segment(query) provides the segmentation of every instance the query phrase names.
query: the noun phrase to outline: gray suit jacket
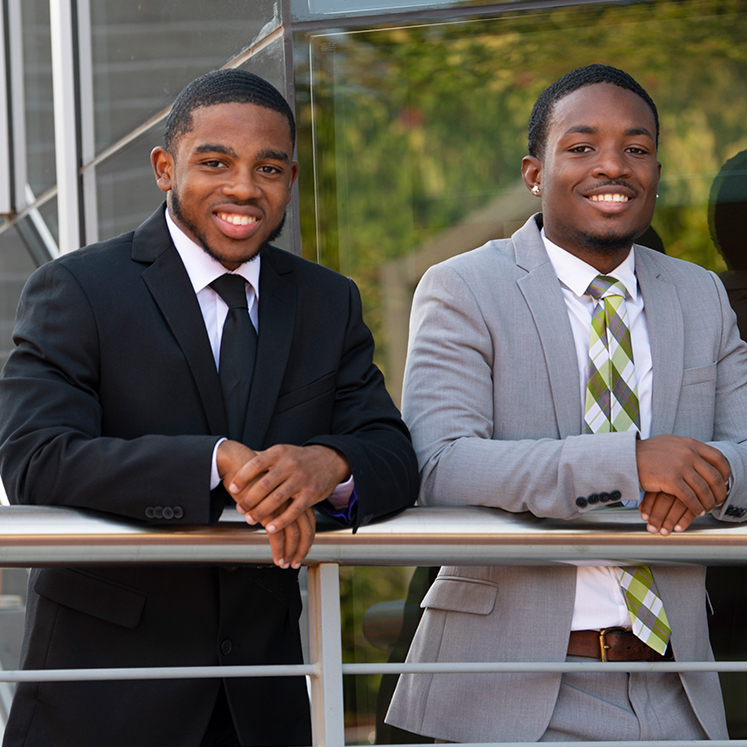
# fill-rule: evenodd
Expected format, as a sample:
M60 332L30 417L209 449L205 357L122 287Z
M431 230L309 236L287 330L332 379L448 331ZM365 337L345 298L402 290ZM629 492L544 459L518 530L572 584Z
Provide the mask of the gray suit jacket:
M494 241L430 269L420 283L413 306L402 410L418 453L422 479L420 502L429 505L482 505L568 520L581 514L576 497L619 489L624 500L639 498L634 432L582 436L582 408L572 332L561 289L540 237L541 216L534 216L509 240ZM645 306L653 359L652 434L678 434L714 444L729 459L734 481L729 497L717 517L734 522L747 504L747 399L747 347L741 342L724 289L713 273L636 245L636 271ZM422 603L427 608L409 655L408 661L565 661L574 603L576 568L446 567ZM559 690L560 675L442 675L402 676L386 720L401 728L451 741L533 741L547 728ZM703 567L656 567L654 573L672 628L672 649L679 660L712 660L707 628ZM681 677L698 718L711 738L727 738L717 674L686 674Z

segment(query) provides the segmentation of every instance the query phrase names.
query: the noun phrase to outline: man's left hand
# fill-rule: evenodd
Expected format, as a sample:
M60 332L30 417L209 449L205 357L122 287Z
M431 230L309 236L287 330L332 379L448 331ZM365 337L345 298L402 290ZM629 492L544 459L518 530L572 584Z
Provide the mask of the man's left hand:
M662 492L646 492L639 508L643 520L647 522L647 530L652 533L666 536L673 531L682 532L686 530L696 517L695 513L673 495Z
M321 445L297 446L284 444L273 446L264 451L258 452L226 483L226 488L237 504L237 510L245 514L247 522L251 524L261 523L270 535L280 532L296 520L310 507L330 496L338 485L350 476L350 468L347 459L335 449Z

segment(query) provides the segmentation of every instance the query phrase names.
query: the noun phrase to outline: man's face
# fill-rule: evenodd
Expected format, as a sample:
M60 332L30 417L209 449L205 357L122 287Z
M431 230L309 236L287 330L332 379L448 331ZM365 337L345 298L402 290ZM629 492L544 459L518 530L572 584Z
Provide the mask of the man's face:
M632 92L611 84L596 84L576 90L556 103L550 121L543 159L525 157L522 170L525 182L530 189L537 183L541 189L544 226L547 237L556 244L602 271L614 269L626 256L633 241L645 231L652 219L661 169L656 157L656 127L652 112L643 100Z
M167 201L171 215L182 230L227 268L232 270L255 257L262 247L276 236L282 225L299 165L292 161L293 146L288 121L282 114L266 108L247 103L229 103L198 108L192 112L192 129L180 137L170 152L156 147L151 156L158 186L168 193Z

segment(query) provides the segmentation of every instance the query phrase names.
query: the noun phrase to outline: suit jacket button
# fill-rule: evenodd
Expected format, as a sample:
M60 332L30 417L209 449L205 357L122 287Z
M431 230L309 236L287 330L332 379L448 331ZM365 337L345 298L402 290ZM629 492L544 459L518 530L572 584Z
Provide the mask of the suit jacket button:
M151 519L155 518L154 517L154 508L152 507L147 507L145 510L145 514L146 518Z
M232 642L228 639L224 639L221 644L221 653L226 656L230 654L232 649Z
M583 508L587 507L587 500L583 496L579 496L576 500L575 502L576 504L579 508Z
M154 518L159 519L163 518L163 507L157 505L154 509Z
M610 502L611 498L610 494L606 492L601 492L599 495L599 501L602 503L606 503Z
M174 516L174 512L172 508L170 507L164 507L163 512L163 518L168 519L172 519Z
M729 505L725 511L725 515L733 515L735 514L735 510L734 506L730 505Z
M180 519L182 518L184 514L183 509L179 506L175 506L173 509L173 515L175 519Z
M595 493L591 493L587 498L587 501L589 505L593 505L599 502L600 500L600 495Z
M614 490L610 492L610 497L612 501L616 502L621 500L622 496L621 492L618 490Z

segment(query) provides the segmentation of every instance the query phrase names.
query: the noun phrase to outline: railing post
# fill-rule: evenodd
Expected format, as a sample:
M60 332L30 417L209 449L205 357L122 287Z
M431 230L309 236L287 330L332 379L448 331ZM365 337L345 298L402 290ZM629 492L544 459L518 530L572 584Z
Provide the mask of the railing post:
M317 666L317 674L312 677L311 696L312 736L315 747L344 747L344 715L342 677L341 626L339 588L339 569L337 564L323 563L308 570L309 636L311 662Z

